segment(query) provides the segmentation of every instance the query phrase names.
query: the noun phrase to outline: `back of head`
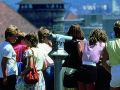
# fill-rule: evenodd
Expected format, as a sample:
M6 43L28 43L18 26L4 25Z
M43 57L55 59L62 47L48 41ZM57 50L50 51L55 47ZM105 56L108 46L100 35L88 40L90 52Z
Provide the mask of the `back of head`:
M107 35L105 31L105 30L98 28L95 29L90 32L89 39L92 37L96 38L97 42L98 41L106 42L107 40Z
M35 32L30 32L32 33L28 33L25 37L25 40L29 41L31 44L30 48L31 47L37 47L38 42L38 38Z
M38 32L38 34L39 34L43 36L47 36L50 32L47 28L43 27L41 27Z
M43 27L42 27L38 30L38 34L39 42L42 43L46 42L47 39L48 41L48 37L50 33L50 32L47 28Z
M116 38L120 38L120 21L119 20L115 22L113 27L115 35Z
M90 39L89 37L89 45L95 45L97 43L97 39L95 37L91 37Z
M25 32L19 30L17 35L17 39L16 44L21 43L22 40L24 40L25 34Z
M5 31L5 39L6 39L10 36L17 35L18 31L18 30L17 26L13 25L11 25L7 27Z
M81 29L79 24L73 24L75 25L71 25L67 33L68 35L73 37L73 39L78 39L83 40L84 38L84 34L82 30Z

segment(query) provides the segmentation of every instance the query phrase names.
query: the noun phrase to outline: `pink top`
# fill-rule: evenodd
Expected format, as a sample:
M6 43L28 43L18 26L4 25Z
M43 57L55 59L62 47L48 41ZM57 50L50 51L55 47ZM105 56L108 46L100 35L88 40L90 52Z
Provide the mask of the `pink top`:
M16 60L18 61L22 61L23 56L24 52L27 48L27 46L22 44L18 44L14 46L13 47L16 53Z
M105 46L105 43L101 42L97 42L96 45L89 45L88 41L87 43L86 41L85 44L82 58L83 61L90 62L98 63L100 59L100 56L102 51Z

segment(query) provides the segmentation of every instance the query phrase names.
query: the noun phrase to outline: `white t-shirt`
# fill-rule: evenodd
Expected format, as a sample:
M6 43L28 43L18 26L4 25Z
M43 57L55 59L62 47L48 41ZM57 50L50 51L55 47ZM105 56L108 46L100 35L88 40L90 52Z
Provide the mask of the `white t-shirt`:
M14 75L18 75L18 71L16 59L16 54L12 46L9 42L5 41L4 41L0 43L0 77L2 78L3 77L1 64L2 60L3 57L7 57L8 58L7 67L7 76Z
M49 54L52 50L52 46L51 48L48 44L44 43L39 43L38 46L39 49L46 54Z
M52 46L51 48L48 44L44 43L40 43L39 42L38 47L40 50L40 52L41 50L49 64L53 64L54 62L53 61L48 55L52 50Z
M27 63L26 67L28 64L28 60L30 60L26 57L28 57L32 55L34 56L35 66L37 69L37 70L41 70L43 67L43 63L45 59L45 57L41 51L37 48L32 48L25 51L25 57L27 58ZM33 49L33 53L32 51ZM32 49L32 50L31 51L31 49Z

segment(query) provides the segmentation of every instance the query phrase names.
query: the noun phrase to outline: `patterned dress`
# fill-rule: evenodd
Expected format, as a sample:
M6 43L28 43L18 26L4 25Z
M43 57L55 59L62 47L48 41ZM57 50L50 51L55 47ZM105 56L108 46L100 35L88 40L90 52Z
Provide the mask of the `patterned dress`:
M28 49L25 53L26 58L27 57L33 54L34 57L34 59L36 63L35 67L37 68L39 75L39 82L38 82L35 84L25 84L25 90L45 90L45 82L42 71L43 65L43 63L45 59L44 55L41 53L42 52L37 49L39 48L31 48L33 49L31 50L32 49ZM32 50L33 50L33 52L32 54ZM26 64L26 66L27 66L27 65Z

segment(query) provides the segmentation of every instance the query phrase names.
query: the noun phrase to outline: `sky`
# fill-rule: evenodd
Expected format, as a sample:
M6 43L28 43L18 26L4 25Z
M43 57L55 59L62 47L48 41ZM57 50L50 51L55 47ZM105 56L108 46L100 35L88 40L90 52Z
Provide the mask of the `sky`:
M9 6L16 11L17 11L18 7L18 3L22 0L0 0L3 1Z
M92 13L99 14L103 13L101 14L110 13L112 10L112 0L76 0L76 3L75 0L64 0L65 6L66 11L70 10L74 10L75 11L79 14L91 14Z
M96 13L100 14L100 13L104 14L107 13L111 13L112 11L112 0L64 0L65 6L65 10L68 11L73 11L79 14L88 14L95 13L96 15ZM18 7L18 3L22 0L0 0L1 1L3 1L7 4L13 9L17 11ZM118 4L119 3L120 5L120 0L116 0Z

